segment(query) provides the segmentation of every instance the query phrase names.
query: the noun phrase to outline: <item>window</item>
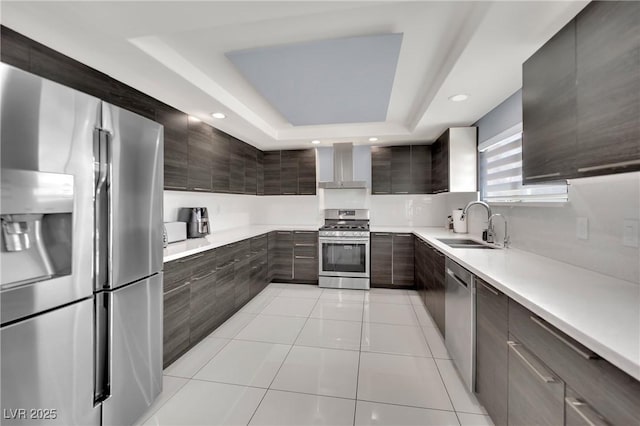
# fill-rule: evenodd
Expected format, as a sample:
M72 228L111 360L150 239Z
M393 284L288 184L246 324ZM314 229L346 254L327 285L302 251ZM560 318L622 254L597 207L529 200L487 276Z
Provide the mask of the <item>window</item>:
M522 122L515 126L484 142L479 145L479 167L481 199L487 202L513 203L536 202L567 202L567 185L564 181L550 184L522 185Z

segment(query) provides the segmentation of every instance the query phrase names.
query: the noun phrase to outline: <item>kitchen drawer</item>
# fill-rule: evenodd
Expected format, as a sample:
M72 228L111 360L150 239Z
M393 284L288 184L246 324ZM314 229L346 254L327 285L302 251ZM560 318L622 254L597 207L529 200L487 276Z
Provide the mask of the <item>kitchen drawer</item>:
M164 292L166 293L173 290L189 281L191 276L192 270L189 262L189 256L184 258L164 263L163 268L164 272L163 279L163 284Z
M567 387L565 391L565 426L605 426L609 425L600 414L595 411L589 404L574 391L570 388Z
M217 270L227 266L232 265L235 261L236 252L235 254L236 244L229 244L215 249L216 255L216 264Z
M256 253L267 249L268 240L267 237L267 233L262 235L251 238L250 243L251 252Z
M565 383L558 377L525 346L510 335L508 366L508 426L558 426L564 423L564 397Z
M312 245L317 246L318 242L318 231L294 231L294 246L305 245Z
M305 258L312 258L317 260L318 254L318 247L316 246L295 246L294 249L294 254L296 258L302 257Z
M192 276L200 276L208 273L215 270L216 266L215 255L215 250L209 250L189 257L187 261L190 265L192 270Z
M514 335L557 374L595 410L602 414L609 423L622 425L637 424L640 417L640 382L631 377L548 323L511 299L509 305L509 332Z
M241 241L234 243L234 260L237 262L249 258L251 253L250 239L246 239Z

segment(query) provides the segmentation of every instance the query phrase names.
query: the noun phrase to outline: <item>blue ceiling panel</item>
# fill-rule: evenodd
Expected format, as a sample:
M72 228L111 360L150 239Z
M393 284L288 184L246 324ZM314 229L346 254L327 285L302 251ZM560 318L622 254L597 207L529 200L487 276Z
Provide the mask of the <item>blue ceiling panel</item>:
M398 33L334 39L229 52L225 54L257 91L294 126L353 123L385 121L403 35Z

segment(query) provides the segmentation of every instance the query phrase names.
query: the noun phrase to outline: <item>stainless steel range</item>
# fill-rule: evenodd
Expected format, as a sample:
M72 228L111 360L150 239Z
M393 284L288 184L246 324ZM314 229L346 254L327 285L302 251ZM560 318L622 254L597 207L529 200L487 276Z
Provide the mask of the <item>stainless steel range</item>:
M370 250L369 211L365 209L326 209L325 214L325 225L319 229L319 286L325 288L370 289Z

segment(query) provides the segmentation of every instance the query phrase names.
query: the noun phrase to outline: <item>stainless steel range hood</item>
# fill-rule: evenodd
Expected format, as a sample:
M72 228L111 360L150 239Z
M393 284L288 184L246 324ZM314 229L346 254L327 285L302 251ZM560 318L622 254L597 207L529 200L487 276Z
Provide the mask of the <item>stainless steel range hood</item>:
M319 182L319 187L326 189L342 189L363 188L367 188L367 181L355 181L353 177L353 143L337 143L333 145L333 154L334 158L333 165L333 181L327 182Z

